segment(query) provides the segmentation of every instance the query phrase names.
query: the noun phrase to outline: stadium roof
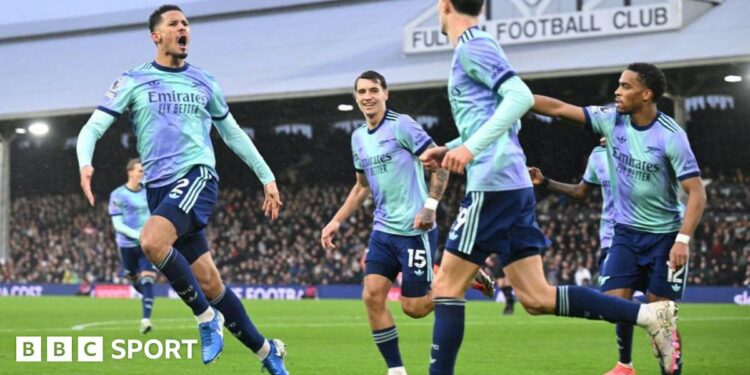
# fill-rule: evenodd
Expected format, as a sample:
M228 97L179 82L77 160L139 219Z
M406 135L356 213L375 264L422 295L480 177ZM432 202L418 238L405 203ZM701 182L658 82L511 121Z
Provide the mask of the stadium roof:
M405 55L403 49L404 27L434 5L434 1L416 0L367 1L363 0L256 0L252 1L231 0L227 1L189 1L183 7L192 23L191 63L206 69L218 79L231 102L275 98L317 96L350 91L354 77L364 70L375 69L387 76L391 88L437 87L445 85L450 61L449 51ZM5 86L0 92L0 119L22 118L89 112L97 105L107 87L120 73L153 58L154 51L144 22L152 9L120 9L114 13L92 14L54 21L44 19L18 24L0 24L0 79ZM504 49L517 71L526 77L548 77L613 72L635 59L659 63L663 68L750 61L750 23L746 22L750 15L746 0L726 0L677 30L640 34L508 46Z

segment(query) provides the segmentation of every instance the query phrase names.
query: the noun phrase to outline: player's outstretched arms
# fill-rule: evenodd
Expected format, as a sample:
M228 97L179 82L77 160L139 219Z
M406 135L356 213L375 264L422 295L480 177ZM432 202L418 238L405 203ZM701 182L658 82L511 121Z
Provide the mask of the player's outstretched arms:
M112 124L116 120L112 115L97 109L82 128L78 136L76 148L80 174L80 185L85 195L91 206L96 202L91 187L91 183L94 171L92 164L92 160L96 143Z
M573 105L554 98L540 95L534 95L534 104L531 109L533 112L547 116L563 118L567 119L582 125L586 123L586 118L583 107Z
M361 207L364 202L371 193L370 188L364 173L356 172L356 182L343 204L328 224L321 230L321 244L324 249L331 250L337 248L333 242L333 236L338 232L341 222L345 220L354 212Z
M534 186L540 186L546 188L550 191L568 196L572 198L580 200L585 199L590 191L590 187L586 182L582 181L578 184L568 184L559 182L548 178L544 176L539 168L533 167L529 167L528 170Z

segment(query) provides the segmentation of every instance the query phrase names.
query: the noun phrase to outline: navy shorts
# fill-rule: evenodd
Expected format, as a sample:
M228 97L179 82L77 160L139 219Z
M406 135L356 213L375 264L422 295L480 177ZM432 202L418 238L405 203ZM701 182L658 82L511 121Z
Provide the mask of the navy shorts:
M446 250L457 256L481 266L489 255L496 253L501 269L515 261L531 256L543 254L548 242L536 222L535 210L536 202L532 187L518 190L494 192L469 192L461 203L458 216L451 228L446 245Z
M677 232L665 234L658 234L643 232L624 225L618 224L615 228L615 233L612 244L601 266L600 277L600 285L601 291L605 292L610 290L626 288L650 293L660 297L676 300L682 297L686 285L687 275L687 265L673 273L669 268L667 262L669 258L669 253L675 241Z
M209 250L204 228L207 224L218 196L218 183L208 167L200 165L194 167L184 176L171 184L160 187L147 187L147 197L150 211L152 215L162 216L171 222L177 230L178 239L173 246L185 257L187 261L191 264Z
M402 296L411 298L424 296L428 294L434 277L433 272L433 260L437 244L438 230L433 228L430 232L414 236L403 236L391 234L375 230L371 234L365 260L365 275L376 274L394 281L399 273L402 272L401 292Z
M157 270L155 266L147 259L140 246L136 246L132 247L120 247L119 250L121 256L123 272L126 277L138 276L141 272L146 271L156 272Z

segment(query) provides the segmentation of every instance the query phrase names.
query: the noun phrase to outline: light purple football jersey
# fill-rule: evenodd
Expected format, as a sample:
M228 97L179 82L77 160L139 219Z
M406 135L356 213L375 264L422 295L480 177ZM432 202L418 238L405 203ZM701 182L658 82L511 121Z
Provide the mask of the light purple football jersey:
M423 168L418 156L434 142L419 124L410 117L387 110L380 124L375 129L369 129L366 124L358 128L352 133L351 144L355 171L365 174L374 198L375 208L373 229L392 234L407 236L417 235L425 232L413 228L414 217L423 206L427 196L427 192Z
M500 85L516 74L508 62L502 49L489 34L475 27L466 30L460 38L455 50L448 85L448 91L452 112L461 140L465 143L493 115L503 99L498 92ZM506 191L533 187L527 170L525 157L518 136L522 125L518 120L498 141L479 154L467 165L467 191Z
M214 78L199 68L186 64L180 68L163 67L155 62L149 62L122 74L109 88L97 109L118 117L129 108L132 127L137 139L137 149L145 171L144 182L151 188L170 184L185 174L195 165L206 165L215 176L215 157L210 135L212 122L227 118L229 111L223 93Z
M632 123L630 115L618 112L615 108L593 106L584 108L587 124L594 132L607 138L607 153L611 186L615 209L615 221L619 224L627 225L641 231L652 233L670 233L678 231L682 224L684 208L678 199L679 181L700 175L699 166L690 147L686 132L670 117L659 112L652 123L642 128Z

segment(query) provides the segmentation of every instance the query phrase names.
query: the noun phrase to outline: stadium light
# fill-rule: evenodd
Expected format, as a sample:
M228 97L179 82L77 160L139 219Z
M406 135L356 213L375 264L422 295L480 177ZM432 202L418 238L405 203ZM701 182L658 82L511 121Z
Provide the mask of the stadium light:
M15 131L15 133L20 134L25 134L27 133L27 129L23 128L16 128Z
M736 75L728 75L724 77L724 79L726 82L733 83L741 82L742 80L742 76Z
M32 124L28 127L28 131L33 135L37 136L41 136L46 135L49 131L49 127L47 123L43 122L36 122Z
M348 104L341 104L338 106L338 110L344 112L352 111L353 110L353 106Z

